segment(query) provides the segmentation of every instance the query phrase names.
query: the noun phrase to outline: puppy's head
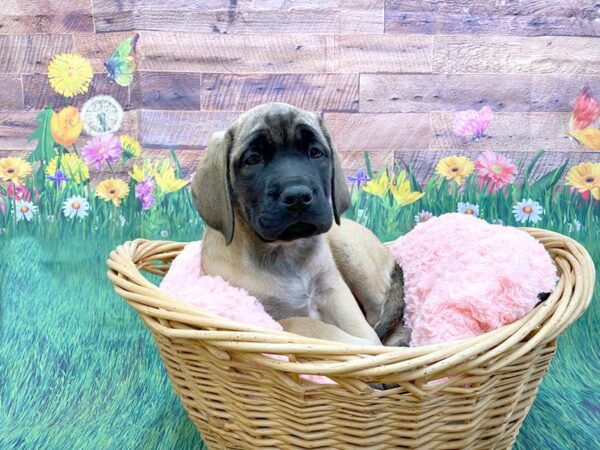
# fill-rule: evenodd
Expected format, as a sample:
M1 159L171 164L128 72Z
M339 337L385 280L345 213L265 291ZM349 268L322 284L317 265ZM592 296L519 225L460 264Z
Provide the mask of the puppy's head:
M214 134L197 169L192 184L192 193L200 215L208 226L222 232L227 244L231 243L234 233L236 215L247 224L248 228L261 240L269 243L293 240L323 233L329 230L334 219L339 225L340 215L349 207L350 199L348 189L329 130L320 118L316 115L283 103L271 103L256 107L241 115L227 131Z

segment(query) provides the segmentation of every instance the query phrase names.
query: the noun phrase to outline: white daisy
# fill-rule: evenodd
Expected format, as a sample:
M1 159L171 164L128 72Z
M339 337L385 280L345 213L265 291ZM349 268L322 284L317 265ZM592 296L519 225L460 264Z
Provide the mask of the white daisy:
M120 226L123 227L125 226L126 222L127 222L125 217L122 215L120 215L119 218Z
M73 218L84 219L88 214L90 207L89 203L85 197L79 196L73 196L66 200L65 200L62 206L63 212L66 218Z
M568 231L570 232L574 230L576 231L580 231L582 227L582 225L580 221L576 219L573 219L575 220L572 223L568 223L567 226Z
M478 217L479 213L479 206L471 203L465 202L459 202L457 206L457 212L462 214L473 215L474 217Z
M37 211L37 206L33 205L33 203L27 201L19 200L16 204L16 217L18 221L24 220L29 221L33 220L34 215Z
M543 213L543 209L539 203L530 199L525 200L525 199L513 206L513 214L515 218L518 222L525 223L527 222L536 223L540 220Z
M433 217L434 217L432 213L428 211L421 210L418 214L414 216L414 219L416 223L420 223L425 222Z
M163 230L160 232L160 236L165 238L169 236L169 234L167 230Z
M97 136L108 133L116 133L120 128L124 113L122 107L113 97L106 95L99 95L89 99L83 106L81 110L80 117L84 124L84 128L87 133L92 136Z

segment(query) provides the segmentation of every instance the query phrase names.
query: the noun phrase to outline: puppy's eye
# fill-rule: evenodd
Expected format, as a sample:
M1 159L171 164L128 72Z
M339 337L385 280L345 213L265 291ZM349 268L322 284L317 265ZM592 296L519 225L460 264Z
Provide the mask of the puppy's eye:
M255 165L259 164L262 162L262 158L259 154L255 153L252 153L244 159L243 164L244 165L252 166Z
M319 148L315 147L311 147L309 151L309 154L310 158L317 159L321 158L325 155L324 154Z

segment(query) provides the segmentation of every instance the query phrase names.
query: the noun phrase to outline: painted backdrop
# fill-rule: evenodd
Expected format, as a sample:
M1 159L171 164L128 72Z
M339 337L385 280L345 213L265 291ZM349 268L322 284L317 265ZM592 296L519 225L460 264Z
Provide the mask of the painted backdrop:
M573 236L587 247L597 262L600 257L600 102L600 24L598 4L584 1L392 1L374 0L270 1L77 0L4 0L0 9L0 236L1 362L6 376L0 380L0 448L198 448L203 444L171 390L150 335L105 279L105 257L119 242L140 236L156 239L194 240L203 229L191 201L188 182L212 132L224 129L240 112L263 102L282 101L322 114L333 133L352 192L353 205L347 215L366 224L383 240L394 239L428 217L452 211L476 215L491 222L549 228ZM559 340L559 352L518 437L516 449L589 449L600 447L599 395L597 339L599 306L597 297L585 316Z

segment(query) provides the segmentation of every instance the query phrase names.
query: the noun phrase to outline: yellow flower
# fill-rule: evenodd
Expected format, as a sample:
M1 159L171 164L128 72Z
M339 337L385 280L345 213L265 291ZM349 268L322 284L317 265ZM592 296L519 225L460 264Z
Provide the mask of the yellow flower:
M575 189L582 194L588 192L597 200L600 200L600 163L595 163L587 162L585 163L581 163L571 168L567 174L566 179L566 184Z
M163 193L169 193L174 192L180 189L185 186L188 182L188 180L182 179L177 179L175 175L174 169L171 167L167 167L162 170L162 172L155 172L154 176L157 184Z
M387 192L390 187L390 182L388 178L387 172L384 170L380 176L376 179L368 182L364 184L363 189L364 191L381 198L384 198Z
M130 177L137 182L143 182L146 178L150 177L154 177L156 173L156 164L153 165L149 160L145 160L143 166L139 166L133 163L132 172L129 172Z
M454 180L458 185L462 185L465 179L473 173L474 169L474 164L469 158L462 156L450 156L440 160L436 166L436 173L448 180Z
M60 158L60 168L58 165L58 156L53 157L48 164L46 168L46 176L55 176L58 169L62 170L63 174L76 184L81 183L89 179L89 171L88 167L77 155L70 153L63 153Z
M79 94L83 94L88 91L93 75L92 67L89 61L81 55L64 53L56 56L51 60L48 66L48 76L51 87L59 94L69 98Z
M140 143L136 139L131 136L127 135L121 135L119 138L123 152L122 153L124 159L127 160L131 158L140 156L142 149Z
M31 164L22 158L10 157L0 158L0 178L5 181L10 181L17 185L21 184L23 178L24 178L31 174L32 170Z
M84 124L79 118L79 113L78 109L72 106L66 106L59 113L53 112L50 125L52 135L56 141L58 143L65 147L73 145L77 140L81 133Z
M415 202L424 196L424 193L420 192L416 192L411 190L410 182L406 178L406 172L402 171L399 175L395 185L390 184L389 188L395 201L401 206L405 206L411 204Z
M120 179L108 179L103 181L97 186L96 191L96 195L106 201L112 201L115 206L119 207L122 199L126 197L129 193L129 187L126 182Z

